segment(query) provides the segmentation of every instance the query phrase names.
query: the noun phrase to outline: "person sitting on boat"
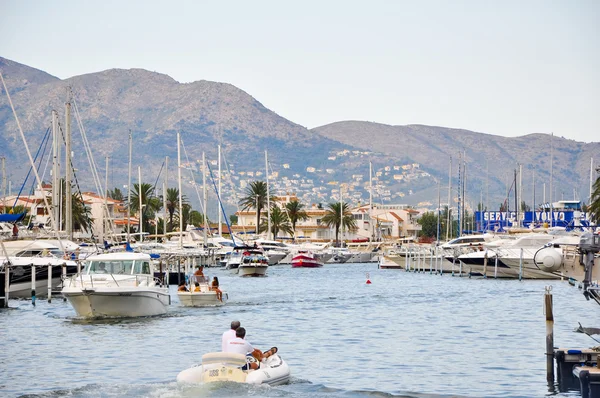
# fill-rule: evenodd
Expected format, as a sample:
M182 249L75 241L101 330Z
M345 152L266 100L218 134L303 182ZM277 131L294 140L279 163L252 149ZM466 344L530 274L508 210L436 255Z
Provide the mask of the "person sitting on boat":
M195 282L195 285L194 292L199 292L201 291L200 287L199 282Z
M236 338L236 331L241 325L240 321L232 321L230 327L230 329L226 331L222 334L222 347L221 351L225 352L229 341L235 338Z
M254 369L258 369L260 364L255 361L261 361L263 357L263 353L258 349L254 348L249 342L245 340L245 336L246 332L243 327L236 328L236 338L229 340L225 348L224 352L231 352L246 355L248 363L242 367L242 370Z
M217 277L215 275L211 283L211 290L215 291L217 296L217 299L221 301L222 303L222 292L219 288L219 282Z
M188 290L185 284L185 282L182 282L179 284L178 291L183 292L187 292Z
M262 353L262 360L260 361L264 362L266 359L275 354L278 352L278 348L276 347L272 347L272 348Z
M203 271L203 267L201 266L197 266L197 269L194 274L195 277L197 282L205 282L205 277Z
M96 271L96 273L107 273L107 271L105 267L105 263L104 262L100 262Z

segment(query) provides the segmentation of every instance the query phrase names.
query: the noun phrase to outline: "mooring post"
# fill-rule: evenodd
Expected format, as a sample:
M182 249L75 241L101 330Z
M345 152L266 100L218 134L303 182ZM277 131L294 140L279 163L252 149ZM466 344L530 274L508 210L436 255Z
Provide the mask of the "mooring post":
M31 264L31 279L32 285L31 289L32 297L32 305L36 306L36 293L35 289L36 283L36 270L35 265Z
M9 293L10 287L9 288L10 280L10 261L7 259L4 266L5 271L5 275L4 298L4 308L8 308Z
M496 251L495 255L495 259L494 272L494 278L497 279L498 260L498 254Z
M51 303L52 297L52 264L48 264L48 276L47 289L48 299L48 303Z
M553 301L551 292L552 288L551 286L546 286L545 291L544 311L546 319L546 351L547 381L550 385L554 383L554 350L553 327L554 323L553 314Z
M455 264L456 257L453 253L452 269L452 271L451 275L454 276L454 272Z
M488 256L488 252L486 248L484 255L483 273L483 278L486 279L487 277L487 270Z
M62 275L61 280L61 288L64 287L65 284L67 280L67 267L66 262L63 262L61 266ZM63 297L63 301L67 302L67 299L64 295ZM77 262L78 266L80 264L80 260L78 258Z
M523 276L523 248L521 248L520 251L520 260L519 277L519 281L521 281Z

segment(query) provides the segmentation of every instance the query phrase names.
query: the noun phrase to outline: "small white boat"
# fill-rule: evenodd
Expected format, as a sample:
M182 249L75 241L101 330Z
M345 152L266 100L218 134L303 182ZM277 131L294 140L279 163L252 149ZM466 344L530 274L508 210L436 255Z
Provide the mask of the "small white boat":
M241 261L238 267L238 276L265 276L269 266L268 261L268 257L263 253L262 249L254 248L249 248L243 251Z
M190 278L190 291L179 291L177 292L180 302L183 306L190 307L215 306L223 305L228 298L228 294L226 292L222 292L222 301L218 299L216 290L211 290L210 284L206 281L204 277L198 278L192 275ZM197 280L199 291L194 290L196 289L195 283Z
M65 281L62 291L63 296L68 300L75 310L78 316L94 318L99 317L135 317L161 315L167 312L167 307L170 303L170 296L167 288L160 285L158 281L154 278L150 255L142 253L126 252L120 252L96 255L88 257L85 262L85 270Z
M236 353L216 352L202 355L202 364L191 367L179 373L177 377L177 382L190 383L204 383L228 381L241 383L279 385L288 383L290 378L290 369L286 362L277 354L271 356L260 363L260 367L255 370L242 370L242 367L248 363L245 355Z

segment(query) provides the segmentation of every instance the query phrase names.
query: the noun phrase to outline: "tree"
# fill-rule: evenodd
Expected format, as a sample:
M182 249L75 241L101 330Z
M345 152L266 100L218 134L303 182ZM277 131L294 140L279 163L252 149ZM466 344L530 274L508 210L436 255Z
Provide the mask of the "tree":
M590 216L591 221L598 225L600 222L600 175L596 180L593 185L593 189L591 197L591 202L587 210L591 213ZM600 167L595 170L600 174Z
M530 206L525 203L527 202L523 201L522 200L520 207L520 211L523 212L527 212L531 210Z
M108 197L118 201L123 201L124 199L122 191L118 188L115 187L115 188L111 190L109 188L107 195Z
M152 185L148 183L142 183L141 185L139 184L134 184L134 188L131 192L131 202L129 205L131 211L138 211L143 218L143 231L150 231L150 220L155 218L156 212L162 207L160 199L154 195L154 189ZM140 211L140 198L141 196L142 211Z
M352 230L357 228L356 223L349 209L348 203L343 203L343 205L339 202L327 204L327 209L325 214L323 218L322 217L322 222L329 227L334 226L335 228L335 240L338 241L338 235L340 227L340 221L342 220L344 228L348 230Z
M287 214L291 223L293 237L295 237L296 229L296 225L298 221L306 220L309 218L305 210L303 210L304 206L303 204L296 200L293 200L286 204Z
M265 208L267 204L267 183L263 181L252 181L246 188L245 194L246 196L241 199L239 203L242 207L242 211L247 210L253 208L256 210L256 224L257 234L260 224L260 214L263 208ZM269 200L273 202L275 198L271 196Z
M191 210L189 216L189 224L194 224L192 225L204 227L204 215L198 211L196 210Z
M437 213L433 212L426 212L419 218L418 222L422 227L421 231L419 236L432 237L437 237L437 228L438 218Z
M174 228L173 221L174 215L179 206L179 190L176 188L167 188L166 203L166 209L169 214L169 219L168 223L167 228L170 233ZM187 201L185 195L182 195L182 203L186 205Z
M276 238L279 231L285 232L287 234L292 235L292 228L288 216L280 207L275 205L271 210L271 232L275 238ZM259 232L267 231L268 227L268 223L265 217L260 226Z

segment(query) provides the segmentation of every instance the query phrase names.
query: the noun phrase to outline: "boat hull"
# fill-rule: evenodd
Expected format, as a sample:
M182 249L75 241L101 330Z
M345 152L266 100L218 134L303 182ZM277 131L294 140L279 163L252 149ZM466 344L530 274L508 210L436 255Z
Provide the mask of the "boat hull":
M233 382L253 384L258 384L279 385L288 383L290 379L290 370L288 365L276 354L268 358L265 362L261 363L259 369L246 371L240 368L246 363L243 355L227 353L210 353L203 356L203 364L189 368L179 373L177 377L177 382L196 384L218 382ZM204 360L208 354L211 360ZM222 356L222 361L218 359Z
M309 268L313 268L322 267L324 263L322 263L314 257L310 256L302 255L297 255L299 256L295 256L292 260L292 267L295 268L304 267Z
M183 306L190 307L216 306L223 305L228 298L227 292L223 292L223 301L218 300L215 290L209 292L178 292L178 297L180 302Z
M63 296L68 300L75 310L78 316L88 318L113 317L137 317L161 315L167 313L167 307L170 303L170 296L167 289L161 288L143 290L137 289L128 291L121 289L117 290L111 289L81 289L64 287L62 292Z
M266 276L268 266L267 264L251 265L247 265L243 264L238 267L238 275L241 276Z

